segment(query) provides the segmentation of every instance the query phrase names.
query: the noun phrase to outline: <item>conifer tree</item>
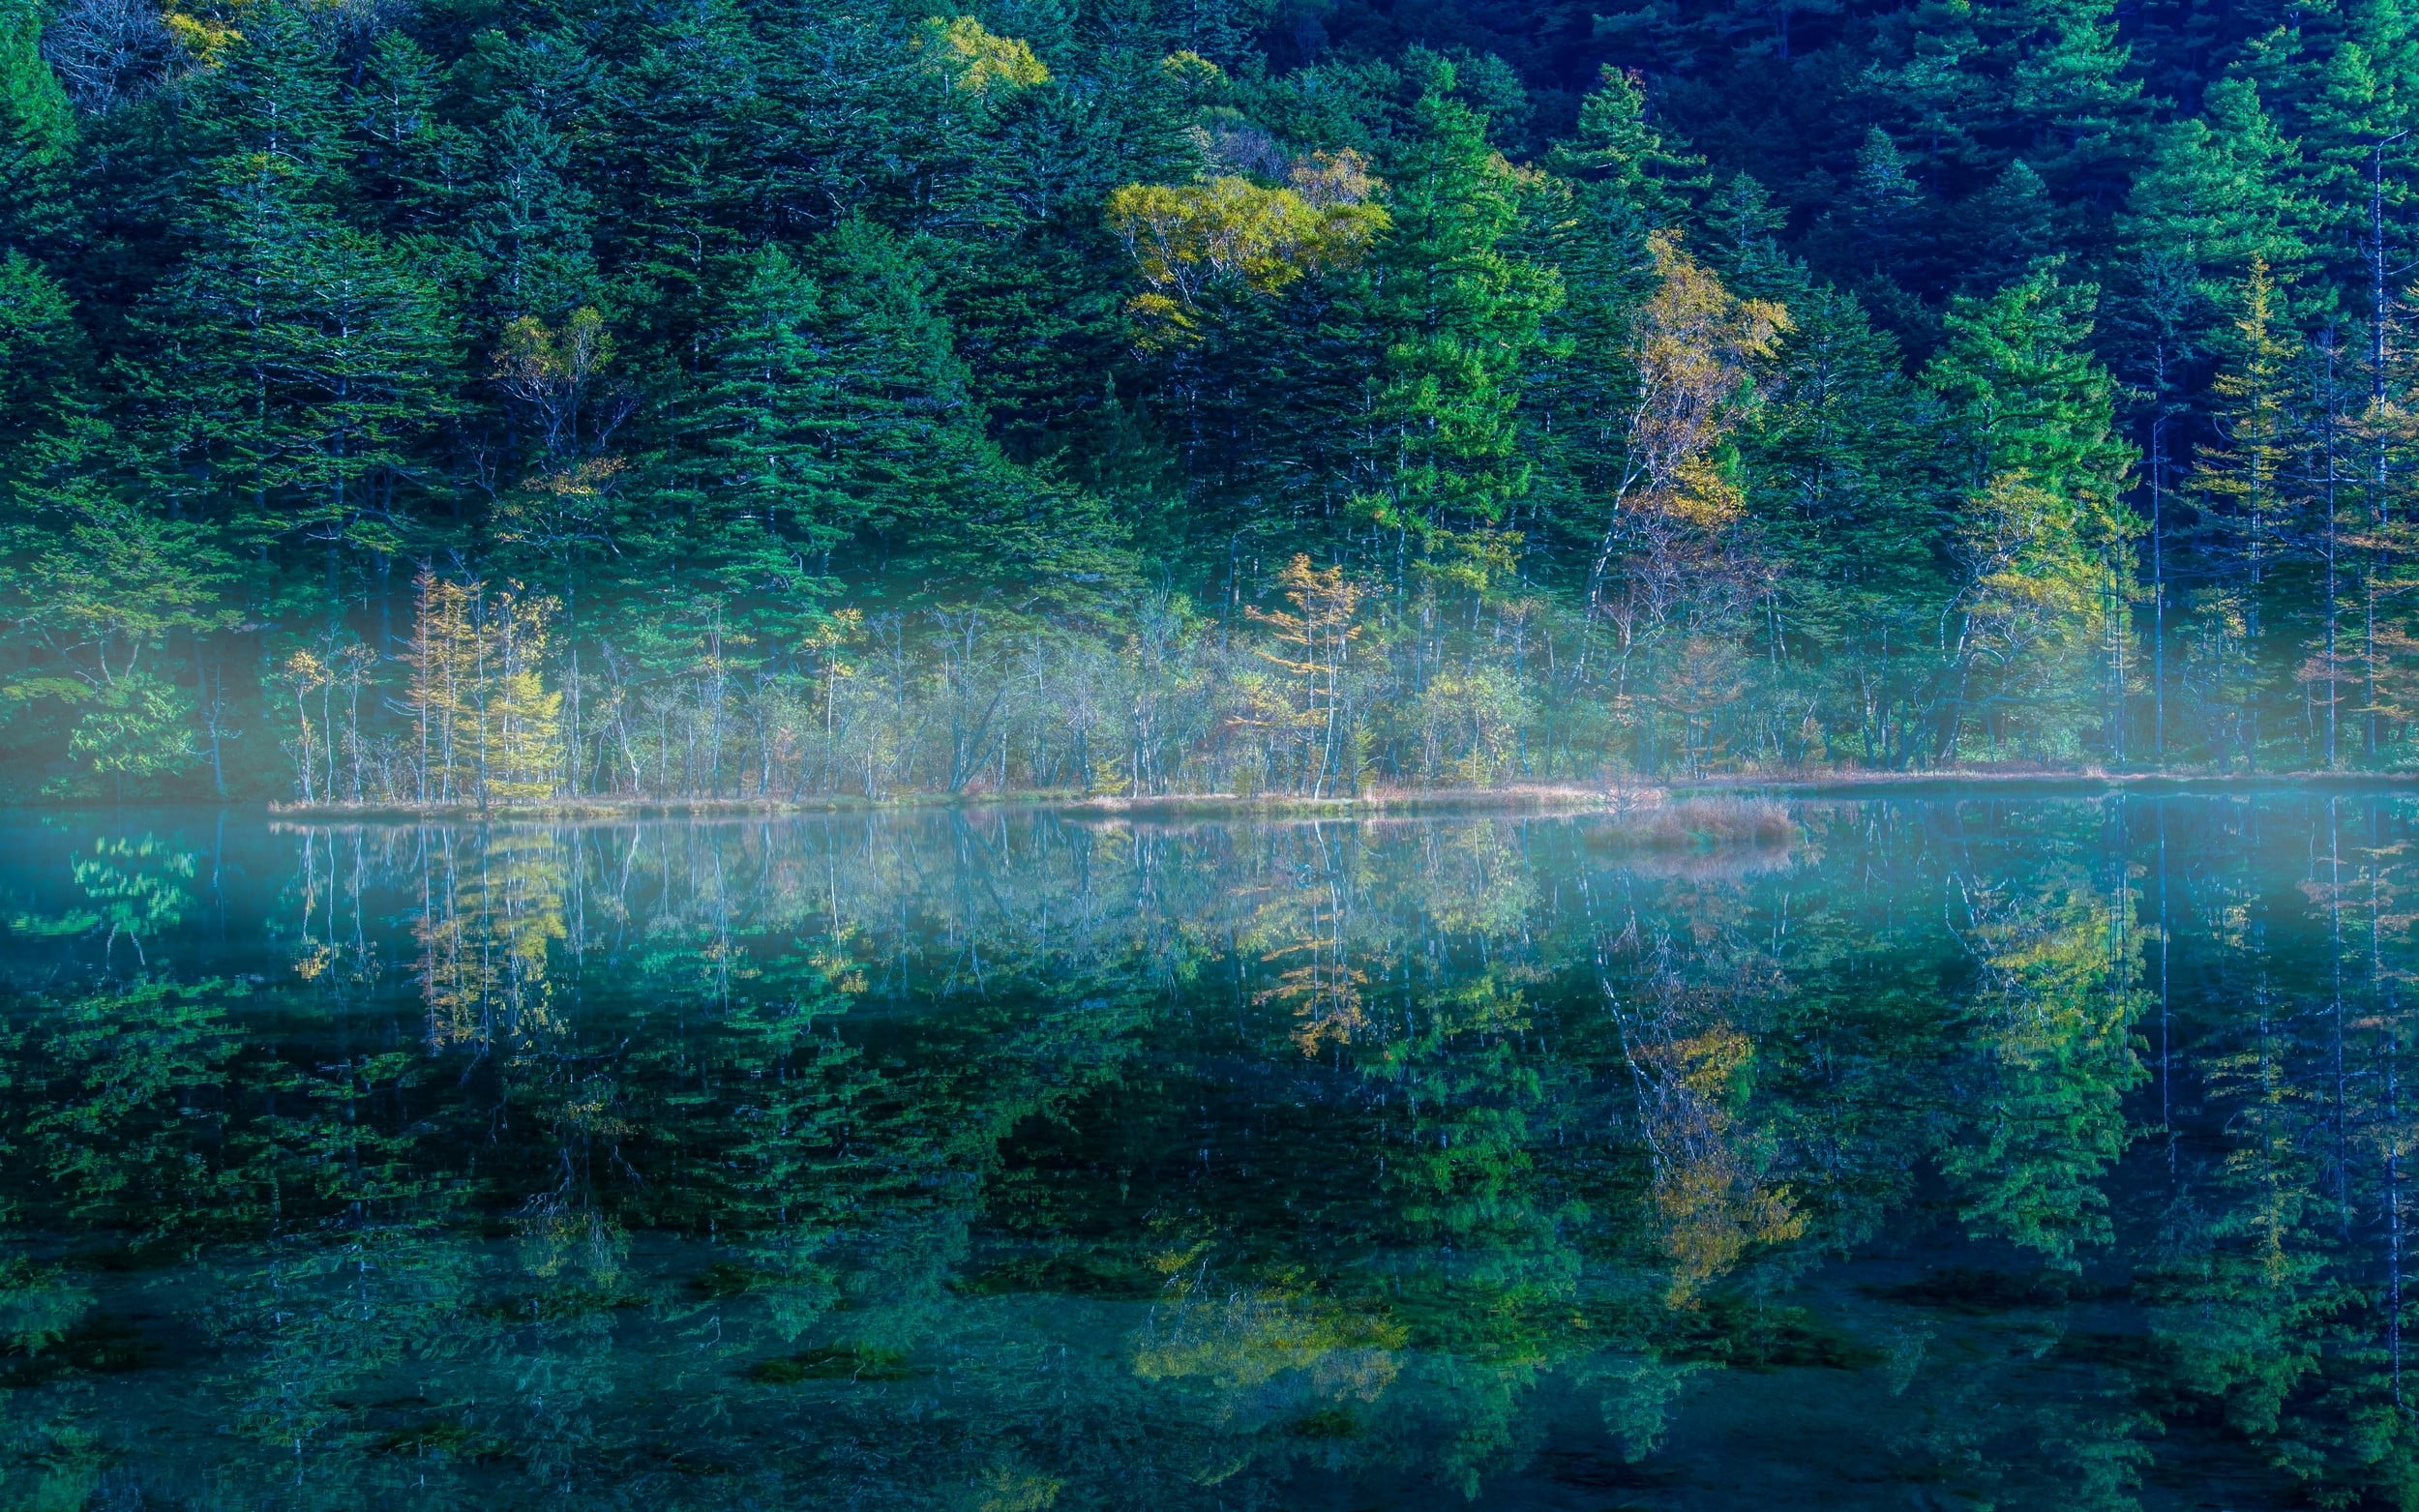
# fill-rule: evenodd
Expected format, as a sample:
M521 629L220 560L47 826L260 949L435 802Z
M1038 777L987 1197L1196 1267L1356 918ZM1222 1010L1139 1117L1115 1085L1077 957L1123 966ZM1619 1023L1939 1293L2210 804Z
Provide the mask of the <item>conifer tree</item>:
M1574 129L1547 157L1547 166L1554 172L1592 189L1602 203L1628 205L1646 226L1676 224L1708 187L1705 159L1676 147L1647 118L1646 101L1637 79L1609 67L1600 74L1598 87L1582 99Z
M30 481L47 467L80 460L89 448L92 408L93 356L69 297L54 278L23 252L0 252L0 487L20 478Z
M1825 211L1820 223L1819 263L1858 293L1882 324L1905 341L1926 345L1934 317L1920 291L1935 275L1932 242L1933 206L1891 133L1876 125L1866 133L1838 199Z
M2143 148L2142 132L2147 112L2127 44L2121 39L2115 0L2015 0L1981 12L1982 28L2007 73L2003 110L2054 194L2066 202L2083 201L2112 208Z
M2026 734L2050 746L2076 733L2112 621L2124 615L2134 520L2121 500L2134 451L2114 433L2114 384L2089 351L2091 287L2061 284L2046 268L1986 301L1959 299L1946 317L1944 344L1925 374L1942 405L1940 441L1953 466L1945 544L1959 572L1949 611L1941 617L1937 756L1953 757L1971 733L1996 741L2013 736L2008 721L2020 718ZM2103 705L2103 731L2111 746L2121 710Z
M467 243L487 263L490 309L506 319L529 314L552 320L594 299L596 282L590 246L592 214L587 194L566 179L570 148L540 116L518 105L507 108L486 133L484 179L491 188L469 219Z
M70 168L76 137L74 115L64 88L38 50L43 15L35 0L8 0L0 6L0 249L39 247L65 229Z
M2308 203L2296 189L2297 156L2264 110L2255 86L2249 80L2223 80L2210 89L2206 115L2174 122L2161 132L2152 159L2136 176L2116 227L2123 255L2135 270L2128 296L2139 300L2165 288L2190 296L2173 338L2188 352L2201 351L2224 326L2233 289L2255 257L2276 269L2297 268L2309 255L2299 228L2308 223ZM2124 317L2134 327L2150 312L2141 309Z
M440 293L378 236L343 224L354 190L334 61L305 16L279 0L255 12L211 87L219 104L212 132L223 151L188 209L197 247L151 303L143 320L159 345L139 383L151 402L151 439L164 454L152 474L170 496L204 492L242 512L245 529L257 540L307 539L324 546L331 568L340 543L391 554L404 544L393 498L406 469L405 443L433 429L450 408L451 320Z
M466 207L481 165L478 144L471 134L444 118L440 110L441 76L437 61L406 32L398 29L382 32L372 44L349 104L365 145L357 170L364 192L388 208L388 219L401 229L425 230L448 224Z
M1708 258L1738 290L1748 297L1781 297L1806 285L1806 269L1783 249L1781 235L1790 221L1786 210L1776 204L1769 190L1749 173L1733 174L1706 202L1701 213L1701 248Z
M406 544L392 501L404 477L407 443L438 424L452 404L447 372L453 339L440 295L373 236L323 229L270 192L266 202L239 197L214 238L182 271L152 316L163 341L161 364L144 374L173 454L202 468L201 478L240 511L246 532L260 540L299 539L393 554ZM194 491L195 474L179 470L162 481L175 494Z
M2232 697L2213 700L2231 734L2226 756L2256 764L2264 731L2255 685L2262 675L2270 620L2266 600L2274 575L2289 549L2307 498L2299 460L2308 439L2297 381L2304 345L2285 317L2279 289L2264 259L2255 258L2238 288L2231 329L2218 344L2221 365L2209 398L2216 439L2197 453L2189 485L2204 503L2203 551L2224 573L2202 602L2202 614L2240 624L2232 639L2244 665L2225 680Z
M2023 276L2037 262L2058 256L2058 216L2040 174L2025 161L2017 158L1985 191L1958 207L1961 216L1972 223L1967 240L1974 251L1961 281L1969 292L1991 292Z
M1910 173L1903 155L1889 133L1878 127L1869 129L1860 148L1845 197L1847 249L1856 272L1866 279L1883 279L1905 266L1905 258L1917 246L1925 193Z
M2406 264L2411 244L2406 224L2414 189L2407 169L2412 151L2409 131L2419 124L2419 44L2403 7L2372 4L2347 8L2350 36L2329 50L2305 44L2283 86L2300 97L2301 131L2292 159L2293 176L2304 217L2300 227L2336 277L2356 287L2366 285L2373 198L2382 200L2382 225L2392 246L2385 255Z
M598 207L623 244L626 265L642 291L631 311L680 371L693 375L702 367L719 276L737 265L751 230L770 230L753 214L744 141L758 115L769 113L758 80L761 55L757 40L732 6L715 2L671 25L650 18L634 40L638 48L621 74L627 86L614 94L613 158L607 178L614 193Z
M775 540L793 540L812 556L824 557L869 519L840 484L857 437L857 419L843 408L842 375L821 323L825 315L817 286L778 245L760 252L733 296L717 347L702 414L715 489Z
M814 265L821 304L817 337L827 352L821 375L809 383L811 411L834 454L845 458L842 486L855 519L894 529L910 525L919 509L946 490L942 482L988 446L980 415L972 411L966 370L955 353L953 334L938 303L938 279L907 241L870 222L851 219L818 243Z
M1896 341L1875 329L1856 299L1834 287L1805 280L1785 300L1791 322L1739 442L1747 501L1791 568L1765 608L1761 654L1776 668L1801 656L1859 680L1858 695L1834 705L1853 715L1830 739L1880 765L1898 765L1915 754L1906 707L1920 693L1912 678L1945 595L1934 533L1936 478L1909 461L1923 452L1921 392L1904 376Z
M1372 272L1371 314L1385 352L1372 400L1374 425L1366 460L1370 509L1385 529L1422 536L1495 525L1530 484L1519 442L1517 411L1523 371L1541 338L1541 322L1563 297L1557 275L1521 258L1508 244L1520 218L1519 181L1489 144L1478 114L1433 88L1417 105L1415 135L1396 163L1389 206L1394 228L1380 246Z
M1548 523L1593 534L1595 502L1617 486L1626 416L1636 388L1636 371L1628 359L1632 321L1657 282L1650 234L1682 222L1703 162L1672 149L1644 118L1644 101L1632 78L1607 70L1598 88L1582 103L1578 131L1547 159L1555 176L1528 197L1530 227L1517 246L1522 254L1560 273L1563 299L1545 312L1523 397L1535 448L1546 465L1538 502Z

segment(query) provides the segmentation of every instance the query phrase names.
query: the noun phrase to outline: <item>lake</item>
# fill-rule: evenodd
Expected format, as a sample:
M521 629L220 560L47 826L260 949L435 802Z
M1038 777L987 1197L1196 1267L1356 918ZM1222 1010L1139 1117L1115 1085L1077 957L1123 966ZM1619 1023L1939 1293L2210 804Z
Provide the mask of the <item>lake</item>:
M2402 1326L2412 1314L2414 1018L2419 798L2389 791L2068 795L1977 790L1790 801L1787 826L1653 845L1600 816L1127 823L1010 810L569 825L286 825L217 811L135 811L0 819L0 1505L41 1508L642 1508L1287 1509L2248 1508L2412 1503L2419 1478Z

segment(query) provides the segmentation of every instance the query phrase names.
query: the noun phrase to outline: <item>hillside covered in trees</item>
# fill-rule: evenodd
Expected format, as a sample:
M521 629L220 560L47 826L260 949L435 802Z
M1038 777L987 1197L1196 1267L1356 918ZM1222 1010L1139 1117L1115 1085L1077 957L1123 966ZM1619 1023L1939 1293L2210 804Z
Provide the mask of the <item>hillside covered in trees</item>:
M1670 0L1605 11L1543 0L1002 0L966 12L878 0L0 0L0 766L9 797L223 795L343 802L995 791L1277 791L1986 761L2271 771L2419 766L2419 5L2406 0Z

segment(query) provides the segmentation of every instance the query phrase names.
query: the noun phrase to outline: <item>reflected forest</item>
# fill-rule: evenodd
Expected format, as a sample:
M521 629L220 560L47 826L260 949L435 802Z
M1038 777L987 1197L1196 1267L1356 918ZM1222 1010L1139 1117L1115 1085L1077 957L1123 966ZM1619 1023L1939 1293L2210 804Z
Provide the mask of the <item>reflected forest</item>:
M1803 801L1758 841L1670 845L1608 818L1444 818L1150 825L1015 810L552 826L266 826L218 815L13 824L0 881L11 938L0 1051L4 1500L31 1508L911 1507L2404 1507L2419 1504L2412 1259L2403 990L2414 967L2413 799L2278 797Z

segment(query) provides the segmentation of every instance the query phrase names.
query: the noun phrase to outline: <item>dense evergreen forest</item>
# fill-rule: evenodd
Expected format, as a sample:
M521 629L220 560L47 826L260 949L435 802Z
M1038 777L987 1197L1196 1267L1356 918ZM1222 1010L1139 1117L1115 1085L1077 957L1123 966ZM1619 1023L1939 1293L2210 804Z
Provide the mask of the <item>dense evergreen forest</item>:
M2403 0L1661 0L1630 11L1504 0L1000 0L964 15L878 0L0 0L0 756L14 796L224 795L345 802L1009 790L1311 792L1668 773L2010 762L2249 770L2402 768L2419 761L2419 7Z

